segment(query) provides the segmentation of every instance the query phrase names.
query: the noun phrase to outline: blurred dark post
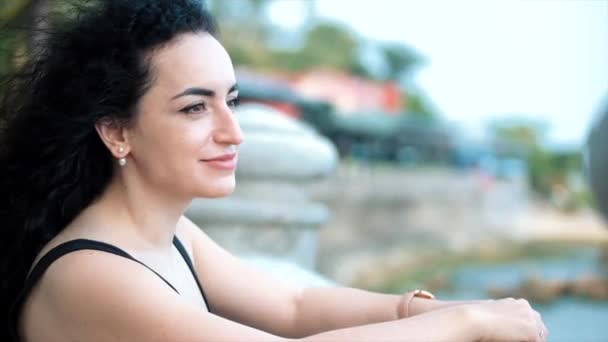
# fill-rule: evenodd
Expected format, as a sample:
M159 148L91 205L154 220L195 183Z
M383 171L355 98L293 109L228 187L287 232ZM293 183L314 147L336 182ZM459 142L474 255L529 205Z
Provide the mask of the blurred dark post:
M608 101L605 101L602 113L593 124L588 137L585 152L585 166L591 189L595 197L597 207L606 218L608 218Z

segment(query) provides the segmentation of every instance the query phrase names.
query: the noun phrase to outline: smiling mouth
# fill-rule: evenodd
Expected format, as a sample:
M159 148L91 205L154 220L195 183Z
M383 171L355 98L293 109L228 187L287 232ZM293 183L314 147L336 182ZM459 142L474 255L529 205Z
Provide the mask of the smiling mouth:
M225 170L235 170L237 163L236 153L231 153L233 154L228 154L213 158L201 160L206 165L216 169Z
M226 154L216 157L208 159L203 159L202 161L206 162L219 161L225 161L234 159L236 157L236 153L229 153L231 154Z

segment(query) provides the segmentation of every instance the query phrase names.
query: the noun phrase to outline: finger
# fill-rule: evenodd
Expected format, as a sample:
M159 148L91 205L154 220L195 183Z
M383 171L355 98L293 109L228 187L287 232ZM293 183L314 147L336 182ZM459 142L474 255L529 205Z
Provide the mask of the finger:
M519 298L518 300L517 298L517 302L523 306L527 308L531 309L531 305L530 304L527 300L523 298Z
M548 329L544 323L540 314L536 311L535 310L535 314L538 324L542 330L546 340L546 338L549 332L548 333Z
M546 341L548 336L548 330L539 315L538 323L539 329L539 336L541 340L542 341Z
M544 330L542 329L540 329L536 331L536 336L534 336L534 341L545 342L547 338L547 337Z
M544 329L542 321L540 318L540 315L536 312L532 310L532 311L529 315L530 323L532 323L532 336L531 341L537 341L541 342L545 341L545 337L546 338Z

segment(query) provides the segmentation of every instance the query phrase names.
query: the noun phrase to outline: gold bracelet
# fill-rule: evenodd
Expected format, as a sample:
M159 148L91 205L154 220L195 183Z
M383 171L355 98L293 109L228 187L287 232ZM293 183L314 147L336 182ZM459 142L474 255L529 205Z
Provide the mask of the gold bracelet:
M406 292L403 296L399 304L398 308L398 312L399 318L407 318L409 315L409 306L414 297L429 299L433 299L436 297L431 293L424 290L417 289L412 291Z

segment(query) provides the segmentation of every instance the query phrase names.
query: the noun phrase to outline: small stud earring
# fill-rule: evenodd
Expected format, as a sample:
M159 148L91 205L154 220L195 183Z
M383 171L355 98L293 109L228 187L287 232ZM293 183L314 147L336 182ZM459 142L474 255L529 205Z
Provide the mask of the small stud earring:
M119 146L118 148L118 152L121 153L125 152L124 151L124 147L123 146Z

